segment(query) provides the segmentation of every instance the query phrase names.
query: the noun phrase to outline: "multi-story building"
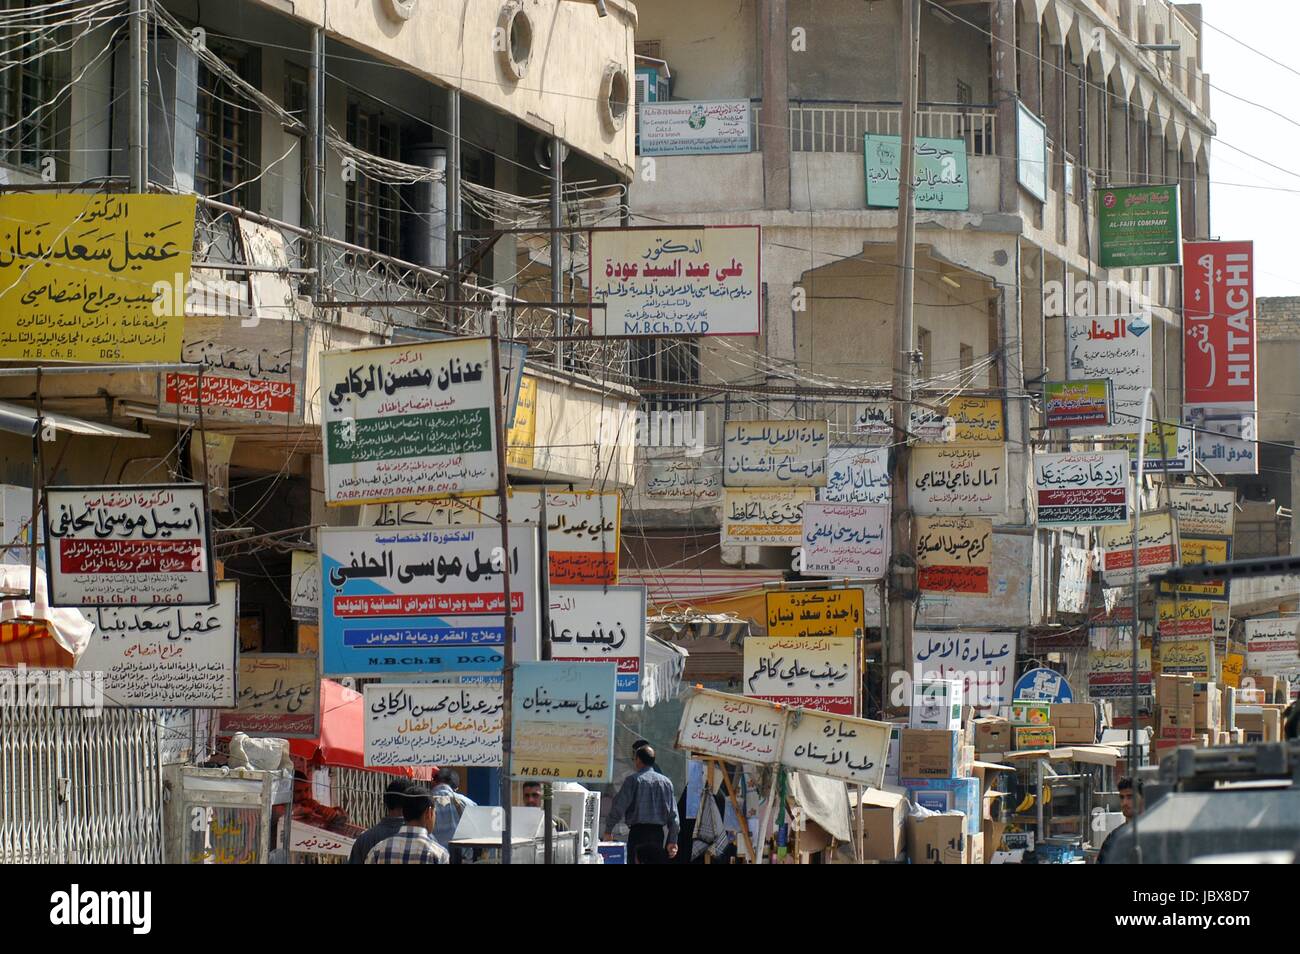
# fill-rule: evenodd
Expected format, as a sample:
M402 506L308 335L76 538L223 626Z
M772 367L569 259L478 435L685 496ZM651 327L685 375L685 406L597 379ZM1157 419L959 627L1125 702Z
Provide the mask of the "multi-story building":
M761 225L765 296L761 336L661 345L662 357L644 367L666 384L691 384L711 448L717 446L723 417L828 419L834 445L866 444L853 425L865 405L888 394L896 363L913 359L920 403L958 393L999 397L1004 407L1011 491L1008 512L996 517L992 598L924 596L917 605L917 626L1028 628L1056 620L1054 582L1059 534L1036 530L1027 506L1029 452L1039 433L1038 381L1066 379L1069 358L1062 314L1080 314L1072 291L1089 282L1139 288L1140 294L1090 312L1099 315L1151 310L1154 395L1168 417L1178 415L1182 388L1179 271L1171 266L1105 270L1098 260L1097 192L1110 185L1179 184L1182 239L1210 237L1210 86L1203 61L1198 5L1149 0L1002 0L921 4L918 136L959 141L966 165L966 193L958 209L917 206L914 333L910 355L895 354L897 210L868 196L878 167L866 137L900 133L900 12L907 5L887 0L754 0L706 6L666 0L643 7L636 37L639 70L647 73L646 98L747 103L753 123L749 148L724 154L642 156L630 193L635 222ZM731 574L733 588L779 578L791 565L788 549L709 547L721 497L716 471L704 466L690 507L640 483L628 515L644 533L644 550L669 565L687 560ZM900 662L905 646L885 646L886 659ZM685 529L698 534L688 554L680 539ZM765 567L747 578L736 567ZM673 601L666 581L660 598Z

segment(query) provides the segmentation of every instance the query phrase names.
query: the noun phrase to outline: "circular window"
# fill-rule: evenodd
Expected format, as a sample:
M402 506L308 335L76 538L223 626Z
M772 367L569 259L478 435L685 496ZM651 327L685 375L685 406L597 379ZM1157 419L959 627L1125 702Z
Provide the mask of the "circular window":
M494 44L502 69L515 81L521 80L525 75L531 58L534 34L531 19L522 7L515 3L508 3L501 10L494 39Z
M418 0L387 0L386 5L386 10L390 18L399 21L407 21L412 17Z
M604 71L601 87L600 104L602 119L609 130L616 132L622 129L626 121L629 107L629 95L630 89L627 71L617 64L609 64Z

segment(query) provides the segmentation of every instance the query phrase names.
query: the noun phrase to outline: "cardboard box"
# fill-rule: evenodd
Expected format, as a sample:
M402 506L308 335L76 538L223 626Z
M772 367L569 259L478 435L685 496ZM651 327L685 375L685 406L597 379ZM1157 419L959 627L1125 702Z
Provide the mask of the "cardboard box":
M974 720L975 748L977 756L982 756L987 753L992 754L1000 754L1015 750L1009 719L999 717L983 717Z
M1158 711L1158 734L1163 735L1166 730L1186 730L1189 734L1195 727L1195 711L1192 705L1183 706L1161 705Z
M967 834L974 835L979 834L982 811L979 778L954 778L950 779L904 779L909 799L918 806L937 812L960 812L965 816Z
M1008 823L995 821L985 821L983 831L983 851L985 863L990 863L995 853L1001 849L1003 837Z
M1011 703L1010 710L1010 721L1013 726L1035 726L1042 727L1051 724L1051 716L1052 704L1039 701L1027 700L1016 700Z
M975 760L975 749L973 744L962 744L960 754L958 776L969 776L971 773L971 768Z
M1059 703L1052 706L1051 713L1051 724L1055 730L1056 745L1074 744L1094 744L1097 738L1097 709L1092 703Z
M864 859L891 862L899 859L905 849L905 823L908 801L906 796L867 788L862 794L861 806L864 850Z
M1260 705L1269 701L1264 690L1257 687L1237 689L1235 700L1237 705Z
M1244 743L1280 741L1281 732L1281 713L1276 709L1265 706L1238 706L1236 710L1236 724L1238 729L1244 732Z
M971 774L979 780L982 806L981 816L986 828L989 821L1000 819L1005 809L1005 798L1008 793L999 789L999 782L1005 782L1010 774L1014 774L1015 770L1012 766L1003 765L981 761L975 761L972 766Z
M908 856L913 864L964 864L966 852L966 820L961 814L942 814L921 818L909 815L906 822Z
M984 839L977 835L967 838L967 848L966 863L981 865L985 863L984 847Z
M1157 678L1156 691L1156 702L1158 706L1189 706L1193 705L1194 679L1191 675L1162 675Z
M1045 727L1039 726L1014 726L1013 729L1016 751L1043 749L1051 749L1056 747L1055 730L1050 725Z
M956 730L918 729L907 728L900 732L900 779L954 778L959 776L961 758L960 732Z
M961 728L963 680L927 679L914 686L912 703L910 711L909 727L915 729L957 730Z
M900 749L902 726L895 724L890 728L890 737L887 752L886 768L884 778L885 783L897 785L900 777L901 755Z
M1216 731L1222 722L1222 715L1221 694L1216 682L1202 682L1194 684L1193 702L1194 725L1198 730Z

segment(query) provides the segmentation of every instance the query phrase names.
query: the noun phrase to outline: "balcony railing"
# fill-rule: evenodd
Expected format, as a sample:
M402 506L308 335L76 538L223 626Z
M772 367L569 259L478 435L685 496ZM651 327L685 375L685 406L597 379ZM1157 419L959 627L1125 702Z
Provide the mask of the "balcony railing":
M800 101L791 103L789 125L791 151L799 152L862 153L864 134L901 136L901 106L896 103L819 102ZM996 119L994 106L934 103L926 103L919 106L917 133L920 137L965 140L969 156L986 156L995 154Z

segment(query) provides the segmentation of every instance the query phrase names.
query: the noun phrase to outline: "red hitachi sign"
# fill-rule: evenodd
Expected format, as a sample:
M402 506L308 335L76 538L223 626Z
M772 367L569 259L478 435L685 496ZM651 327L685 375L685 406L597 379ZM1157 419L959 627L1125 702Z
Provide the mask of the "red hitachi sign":
M1184 364L1185 404L1254 403L1256 399L1256 340L1253 285L1253 241L1184 243L1183 314L1186 339Z

